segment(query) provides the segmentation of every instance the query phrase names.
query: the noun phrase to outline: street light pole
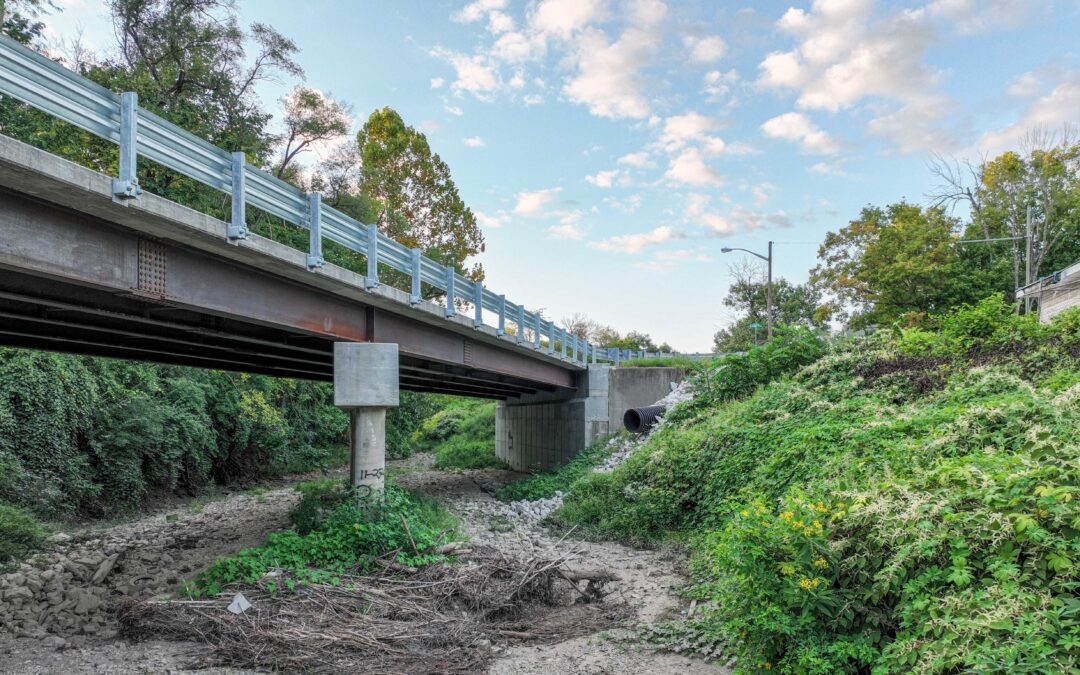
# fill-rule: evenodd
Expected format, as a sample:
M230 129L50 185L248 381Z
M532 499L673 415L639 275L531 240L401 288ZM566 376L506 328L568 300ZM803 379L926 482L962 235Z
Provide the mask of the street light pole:
M767 312L766 320L767 330L767 338L772 338L773 332L773 241L768 241L767 255L762 255L744 248L735 248L725 247L721 249L721 253L727 253L735 251L741 251L748 253L766 261L767 265L767 284L766 288Z

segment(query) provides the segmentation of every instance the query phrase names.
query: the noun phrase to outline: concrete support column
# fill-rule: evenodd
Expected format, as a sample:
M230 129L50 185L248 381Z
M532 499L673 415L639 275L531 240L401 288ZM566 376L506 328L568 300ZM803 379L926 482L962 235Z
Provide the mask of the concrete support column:
M385 486L385 430L386 408L399 406L398 348L397 344L337 342L334 351L334 404L350 414L350 443L351 455L350 478L358 500L380 495Z

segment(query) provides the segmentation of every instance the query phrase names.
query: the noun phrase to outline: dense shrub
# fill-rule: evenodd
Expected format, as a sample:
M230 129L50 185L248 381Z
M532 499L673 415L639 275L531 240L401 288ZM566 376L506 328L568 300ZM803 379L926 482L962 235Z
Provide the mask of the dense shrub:
M400 406L387 410L386 435L386 456L391 459L402 459L411 456L418 447L414 436L424 423L438 412L450 397L417 393L408 391L400 391Z
M435 468L458 468L467 469L506 466L495 454L495 403L481 400L448 397L444 402L445 407L423 423L413 436L419 447L436 452Z
M339 481L338 488L323 482L308 484L294 520L312 527L305 533L295 530L271 534L263 546L244 550L234 556L219 560L198 578L191 590L193 594L217 594L230 583L255 583L273 568L289 573L281 582L291 589L298 582L338 583L341 574L382 570L376 559L411 566L428 564L445 559L433 551L436 546L453 538L458 523L439 503L429 497L388 485L382 500L359 508L352 503L349 490ZM321 511L325 514L317 518L311 516ZM269 587L273 592L276 588L272 582Z
M328 466L345 459L347 417L333 406L329 384L11 349L0 349L0 499L49 518L79 514L101 515L135 507L154 490L182 490L193 495L211 483Z
M18 560L40 547L46 537L46 532L37 519L24 510L0 503L0 568L12 561Z
M687 593L705 602L702 617L656 631L657 639L710 654L736 655L741 671L764 669L804 673L863 672L1068 672L1080 667L1080 510L1080 361L1074 351L1075 313L1045 327L1007 311L999 298L963 308L939 320L940 332L881 331L870 339L844 343L790 379L777 379L746 398L718 397L663 429L613 474L593 474L576 484L557 517L611 536L627 538L678 536L692 543L695 581Z

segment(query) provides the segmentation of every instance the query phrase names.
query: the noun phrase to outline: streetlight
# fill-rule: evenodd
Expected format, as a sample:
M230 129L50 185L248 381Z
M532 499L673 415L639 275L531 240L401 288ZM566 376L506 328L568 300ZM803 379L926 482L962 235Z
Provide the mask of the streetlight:
M767 256L749 250L744 248L735 248L725 247L721 249L721 253L727 253L735 251L742 251L755 256L767 262L768 273L767 278L767 337L771 339L773 332L773 295L772 272L772 263L773 241L768 241L768 252Z

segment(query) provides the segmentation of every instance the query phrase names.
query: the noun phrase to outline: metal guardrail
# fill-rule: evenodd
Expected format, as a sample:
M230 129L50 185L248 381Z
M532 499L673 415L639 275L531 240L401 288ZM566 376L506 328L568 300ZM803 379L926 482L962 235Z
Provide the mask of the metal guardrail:
M421 303L421 282L446 293L445 316L455 316L458 301L472 303L476 329L484 324L484 311L496 314L498 335L507 335L507 322L515 324L517 346L542 351L542 335L547 337L546 353L576 363L596 363L602 351L519 305L442 265L380 233L374 224L363 224L341 212L323 205L319 193L309 194L245 162L244 153L229 153L140 107L135 93L117 94L6 37L0 36L0 95L10 96L120 146L120 176L113 180L114 199L122 202L140 197L136 167L139 155L232 196L232 217L227 229L227 239L234 241L248 237L244 211L247 204L311 232L307 266L313 270L323 266L322 245L324 237L367 257L366 289L379 286L378 268L380 264L408 275L411 280L410 303ZM610 360L619 360L618 354L606 353Z

